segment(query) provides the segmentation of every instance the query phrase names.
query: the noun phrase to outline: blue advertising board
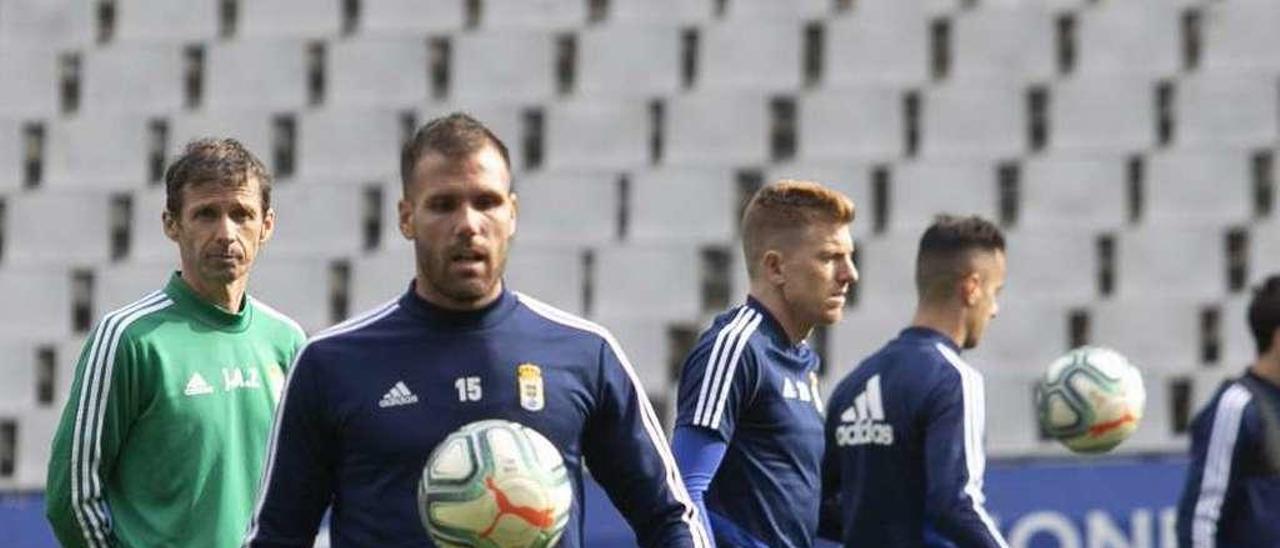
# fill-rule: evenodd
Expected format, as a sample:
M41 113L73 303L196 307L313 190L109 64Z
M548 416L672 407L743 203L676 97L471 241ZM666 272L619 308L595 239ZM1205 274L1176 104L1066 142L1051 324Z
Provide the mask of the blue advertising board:
M1173 548L1177 543L1174 535L1175 505L1182 486L1186 464L1185 458L1097 458L1056 461L1028 460L991 462L985 479L989 508L1013 548ZM48 548L56 545L43 517L43 500L39 494L0 494L0 545L13 548ZM633 546L632 533L599 487L591 482L585 491L587 546L607 548Z

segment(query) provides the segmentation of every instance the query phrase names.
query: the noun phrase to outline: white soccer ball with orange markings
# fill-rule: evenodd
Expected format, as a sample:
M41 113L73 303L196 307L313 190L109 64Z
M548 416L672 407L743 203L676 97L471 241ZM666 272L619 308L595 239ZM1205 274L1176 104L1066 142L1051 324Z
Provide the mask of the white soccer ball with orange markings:
M1048 435L1077 453L1099 453L1111 450L1130 436L1137 428L1142 418L1146 395L1140 371L1118 352L1106 348L1087 346L1072 350L1052 363L1036 387L1036 403L1040 428Z
M418 493L419 513L425 528L437 545L442 547L539 548L553 546L559 541L568 520L573 498L573 490L561 455L552 443L533 429L506 420L485 420L467 424L448 436L433 451L424 467Z

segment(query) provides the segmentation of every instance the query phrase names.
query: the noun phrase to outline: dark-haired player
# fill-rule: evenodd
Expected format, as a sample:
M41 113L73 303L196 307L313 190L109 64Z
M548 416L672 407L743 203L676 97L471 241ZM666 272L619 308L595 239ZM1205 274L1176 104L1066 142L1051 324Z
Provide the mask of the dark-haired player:
M1177 531L1179 547L1245 547L1280 546L1280 276L1271 276L1255 290L1248 312L1248 320L1257 348L1257 358L1242 376L1224 384L1191 424L1191 464L1178 508Z
M980 217L956 217L941 215L921 236L916 266L917 306L912 325L859 365L834 389L826 413L826 452L823 465L824 503L823 537L838 539L849 547L913 547L949 543L963 547L1006 547L1005 542L984 506L984 393L982 376L959 356L963 349L975 348L998 309L997 296L1005 281L1005 240L999 228Z

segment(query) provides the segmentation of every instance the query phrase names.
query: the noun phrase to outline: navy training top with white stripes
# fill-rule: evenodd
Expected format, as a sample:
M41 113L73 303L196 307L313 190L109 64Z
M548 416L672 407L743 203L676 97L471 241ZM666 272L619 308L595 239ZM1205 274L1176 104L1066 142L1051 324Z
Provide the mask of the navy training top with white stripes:
M1191 422L1191 461L1186 482L1178 508L1177 530L1179 547L1229 547L1280 546L1280 477L1268 468L1263 445L1264 428L1257 401L1248 390L1237 380L1224 384ZM1280 388L1251 372L1247 372L1276 402L1280 402Z
M784 329L760 302L749 296L746 303L719 315L702 335L684 363L679 386L677 428L697 427L727 442L727 449L704 497L718 546L811 547L817 533L820 487L819 470L823 448L822 409L817 378L818 355L805 343L792 344Z
M946 335L928 328L911 326L857 366L833 391L827 409L825 434L827 450L822 463L823 483L822 537L840 540L847 547L894 547L947 546L1008 548L985 507L982 486L985 464L983 437L985 419L983 377L960 358L958 345Z
M459 312L437 308L416 295L412 287L399 299L312 337L290 370L270 446L262 491L246 541L246 546L310 546L325 510L331 507L331 542L333 546L433 546L419 518L415 492L429 453L451 432L473 421L498 418L520 423L542 433L560 450L573 483L575 499L560 547L583 547L583 468L585 463L637 534L640 545L656 547L703 547L709 543L679 476L656 417L632 367L611 334L603 328L509 290L481 311Z

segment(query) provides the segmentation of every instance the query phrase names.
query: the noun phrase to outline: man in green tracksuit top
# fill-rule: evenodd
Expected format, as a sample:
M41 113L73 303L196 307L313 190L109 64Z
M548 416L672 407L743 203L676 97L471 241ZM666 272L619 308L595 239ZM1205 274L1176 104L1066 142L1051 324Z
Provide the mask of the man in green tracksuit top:
M259 159L232 139L205 139L192 142L166 173L167 205L162 217L165 234L179 245L181 268L162 289L103 317L82 349L71 392L53 443L47 478L46 513L56 535L63 546L190 547L228 547L238 545L250 518L284 372L306 336L295 322L245 294L249 271L259 250L271 235L275 217L270 205L270 178Z

